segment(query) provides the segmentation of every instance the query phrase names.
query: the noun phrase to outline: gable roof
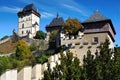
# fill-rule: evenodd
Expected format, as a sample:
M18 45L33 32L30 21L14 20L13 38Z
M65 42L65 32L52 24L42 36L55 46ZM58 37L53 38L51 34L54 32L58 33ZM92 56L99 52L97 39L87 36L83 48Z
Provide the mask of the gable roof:
M88 18L88 19L83 22L94 22L98 21L107 20L107 18L103 15L97 10Z

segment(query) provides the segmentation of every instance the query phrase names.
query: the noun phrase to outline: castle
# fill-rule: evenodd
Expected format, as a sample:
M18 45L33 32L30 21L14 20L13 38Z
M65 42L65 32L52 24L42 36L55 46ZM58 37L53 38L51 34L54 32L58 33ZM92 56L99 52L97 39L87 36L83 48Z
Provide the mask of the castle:
M37 31L39 31L39 25L40 13L39 15L38 11L33 4L30 4L26 6L18 12L18 35L21 37L23 37L27 35L28 34L29 34L29 38L33 38L36 34Z
M84 29L83 31L79 31L77 37L71 36L71 38L69 38L66 34L62 33L62 26L64 23L64 19L62 17L61 18L57 12L57 16L51 21L49 25L46 26L47 36L46 35L46 40L50 43L49 38L50 38L50 34L55 30L58 30L58 32L56 40L54 43L50 44L49 45L49 46L53 46L53 50L55 47L62 46L69 47L69 50L73 52L75 56L77 56L80 60L81 61L83 60L83 56L86 55L87 51L88 50L89 50L94 54L96 51L97 49L99 52L99 47L101 43L104 43L107 38L110 42L109 48L114 48L114 37L116 33L113 25L111 20L102 15L97 9L88 19L81 23L83 25ZM18 34L21 38L22 37L29 35L29 38L33 38L38 30L39 30L39 22L40 14L37 10L33 4L26 5L23 9L18 12Z
M51 31L57 30L59 31L58 36L56 40L56 46L62 46L69 47L69 50L73 52L75 56L76 56L80 59L81 63L83 60L83 56L86 55L86 54L89 49L92 53L93 54L97 51L95 50L99 51L99 47L101 43L104 43L106 39L108 39L110 43L109 48L114 48L114 37L116 33L113 25L111 20L105 17L104 17L98 10L94 12L88 19L81 23L83 25L84 29L84 31L79 31L78 35L76 36L78 37L71 36L71 38L68 38L70 37L63 33L62 32L62 26L64 22L63 18L58 16L52 20L52 22L48 25L46 27L47 33L47 37L49 41L49 35L53 32Z
M104 43L106 39L109 39L110 43L109 48L114 48L114 41L115 41L114 37L116 33L113 25L111 19L109 19L104 16L98 11L98 10L94 12L88 19L81 23L83 25L84 29L84 31L79 31L77 37L71 36L71 38L70 38L65 34L62 31L62 25L64 24L64 20L62 17L61 18L57 12L57 16L51 21L49 25L46 26L47 35L45 40L49 42L50 35L54 30L58 30L58 34L55 43L54 41L56 47L60 46L64 46L65 47L71 51L73 52L74 56L77 56L80 60L82 64L83 56L87 54L87 50L90 50L93 55L96 51L97 49L99 52L99 47L101 43ZM38 30L39 30L39 21L40 15L37 10L34 6L35 5L31 4L26 6L22 10L18 12L18 35L21 37L29 36L29 38L33 38ZM37 80L42 79L44 70L48 69L47 68L47 63L43 63L45 64L38 64L33 67L26 67L21 70L22 71L17 72L17 70L11 70L6 72L2 75L0 76L0 80L7 80L9 77L9 80ZM50 68L52 69L56 64L54 63L58 62L60 65L60 59L59 61L60 56L59 52L58 54L53 55L49 57L48 61L50 64ZM11 77L15 76L14 77L14 78Z

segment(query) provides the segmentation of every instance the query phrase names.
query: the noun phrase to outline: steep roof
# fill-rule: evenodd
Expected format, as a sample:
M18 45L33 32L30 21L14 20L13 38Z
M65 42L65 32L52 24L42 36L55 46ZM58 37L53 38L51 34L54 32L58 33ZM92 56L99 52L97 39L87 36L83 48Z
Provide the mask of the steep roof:
M23 11L32 10L38 11L37 10L37 8L33 5L35 4L30 4L26 5L23 9Z
M29 4L27 5L22 9L18 12L18 16L20 17L27 14L27 15L32 13L38 16L39 18L41 16L39 12L38 13L36 6L35 8L34 4Z
M107 18L101 14L97 9L88 19L83 22L94 22L98 21L107 20Z
M58 12L56 18L53 19L48 26L59 26L63 25L64 21L64 20L61 16L60 18Z

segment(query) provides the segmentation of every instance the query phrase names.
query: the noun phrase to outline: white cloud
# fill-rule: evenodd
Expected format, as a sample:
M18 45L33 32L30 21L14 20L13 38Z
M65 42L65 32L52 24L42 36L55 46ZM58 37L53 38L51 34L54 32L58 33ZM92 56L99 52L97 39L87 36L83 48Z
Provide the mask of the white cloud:
M41 18L47 18L55 16L54 15L50 13L46 12L42 12L41 14Z
M5 12L12 13L16 13L21 9L17 7L11 7L3 6L5 7L0 7L0 12Z
M63 6L69 9L80 13L84 16L87 16L87 14L82 10L74 6L69 5L65 4L62 4Z

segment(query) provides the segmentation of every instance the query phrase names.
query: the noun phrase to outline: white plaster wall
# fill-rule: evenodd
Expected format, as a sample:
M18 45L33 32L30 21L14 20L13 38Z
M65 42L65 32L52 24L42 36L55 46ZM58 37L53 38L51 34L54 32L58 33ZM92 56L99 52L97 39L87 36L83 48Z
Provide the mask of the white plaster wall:
M31 80L31 76L32 68L30 67L26 67L24 68L19 72L17 76L17 80Z
M114 43L108 34L108 38L110 43L109 48L113 48L112 49L114 48Z
M37 80L42 79L42 65L40 64L36 64L32 69L32 79Z
M40 18L34 14L32 14L32 23L33 25L36 21L38 24L36 28L36 31L38 31L40 26Z
M30 31L31 33L31 37L35 36L36 35L36 31L39 31L39 22L40 24L39 19L40 21L39 17L32 13L32 14L24 16L25 17L19 17L18 20L18 35L21 36L25 36L28 34L25 32ZM36 30L33 26L33 23L34 25L36 21L38 24L37 26L36 24ZM22 28L22 24L24 24L24 28ZM22 34L22 31L24 31L24 34Z
M27 30L31 32L32 22L32 15L27 15L23 17L19 17L18 20L18 32L19 36L26 36L27 35L26 32ZM22 24L24 24L24 28L22 28ZM24 31L24 34L22 34L22 31Z
M3 74L1 75L0 80L17 80L17 70L10 70L8 71L7 71Z
M2 79L0 80L6 80L6 73L5 73L3 74L2 74L0 78Z

